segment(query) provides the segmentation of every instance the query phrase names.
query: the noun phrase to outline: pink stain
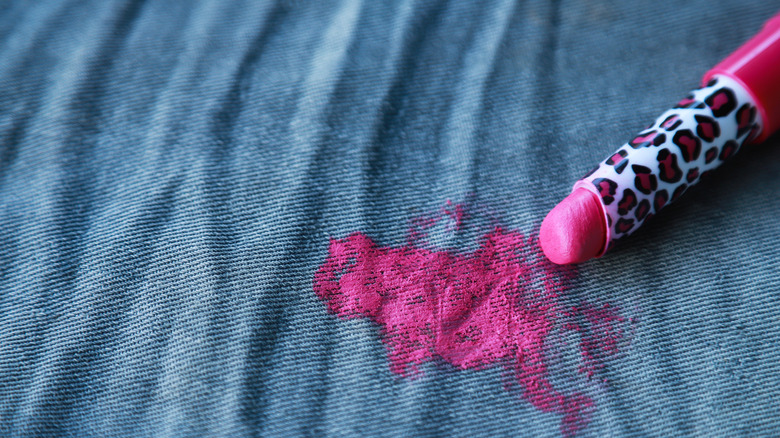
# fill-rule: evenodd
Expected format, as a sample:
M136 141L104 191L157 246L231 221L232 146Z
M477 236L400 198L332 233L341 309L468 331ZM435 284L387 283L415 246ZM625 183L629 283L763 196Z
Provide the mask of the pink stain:
M465 215L464 207L448 204L439 216L412 221L408 243L399 247L381 247L363 233L355 232L343 239L331 239L328 256L314 276L314 291L327 305L329 311L343 319L367 318L379 325L381 337L387 348L391 371L404 377L418 372L418 366L433 359L443 360L460 369L480 369L497 365L505 367L512 375L512 386L517 384L522 396L538 409L563 415L561 429L564 436L571 436L587 425L594 406L593 400L581 391L566 392L556 389L550 380L545 344L562 317L574 322L563 325L567 329L583 332L580 348L583 363L580 370L590 378L604 367L604 358L616 353L622 332L620 326L623 320L611 306L595 307L587 305L567 311L559 299L573 273L549 262L542 256L537 243L518 232L497 227L483 236L474 252L462 254L421 247L427 230L439 219L449 215L458 230Z
M579 330L585 332L580 342L580 353L583 361L579 371L586 374L590 378L594 378L596 373L604 369L606 364L604 359L617 354L619 350L619 343L622 338L626 319L607 303L599 307L589 304L585 304L573 309L574 314L580 316L588 326L586 330Z
M442 208L442 212L450 218L454 222L453 226L454 230L460 230L462 226L465 215L465 210L463 204L453 204L451 200L448 200L445 207Z

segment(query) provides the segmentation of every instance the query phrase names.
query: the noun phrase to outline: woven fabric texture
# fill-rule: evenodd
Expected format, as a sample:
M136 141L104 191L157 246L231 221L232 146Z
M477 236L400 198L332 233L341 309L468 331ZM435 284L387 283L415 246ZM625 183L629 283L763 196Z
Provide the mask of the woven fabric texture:
M776 0L673 1L483 0L167 1L163 0L35 1L0 1L0 435L12 437L395 436L637 436L771 437L780 435L780 140L748 148L607 255L572 269L546 265L534 240L543 217L587 171L697 85L703 73L756 32L780 7Z

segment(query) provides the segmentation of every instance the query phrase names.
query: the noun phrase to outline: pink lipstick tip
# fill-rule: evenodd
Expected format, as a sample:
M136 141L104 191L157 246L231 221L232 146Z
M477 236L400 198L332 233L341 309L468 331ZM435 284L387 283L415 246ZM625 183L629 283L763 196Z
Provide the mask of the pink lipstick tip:
M606 225L601 203L596 194L584 188L577 188L551 211L542 222L539 239L541 247L545 255L553 262L557 264L564 264L581 263L602 254L606 241Z

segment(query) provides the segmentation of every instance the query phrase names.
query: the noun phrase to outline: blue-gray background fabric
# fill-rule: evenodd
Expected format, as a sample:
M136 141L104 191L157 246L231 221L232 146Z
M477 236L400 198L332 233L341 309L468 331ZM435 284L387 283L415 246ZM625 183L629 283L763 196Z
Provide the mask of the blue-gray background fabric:
M701 74L757 31L780 6L777 0L688 1L392 1L25 1L0 3L0 435L10 436L559 436L560 414L542 412L503 387L501 369L459 372L431 364L413 379L392 375L377 329L366 321L342 321L328 314L312 290L312 275L327 255L328 239L360 230L384 245L402 244L410 216L469 198L501 212L504 225L530 234L582 174L698 84ZM600 373L610 383L588 393L597 405L582 436L780 436L780 219L780 142L776 135L766 144L749 149L609 255L581 266L570 298L610 302L636 318L629 346Z

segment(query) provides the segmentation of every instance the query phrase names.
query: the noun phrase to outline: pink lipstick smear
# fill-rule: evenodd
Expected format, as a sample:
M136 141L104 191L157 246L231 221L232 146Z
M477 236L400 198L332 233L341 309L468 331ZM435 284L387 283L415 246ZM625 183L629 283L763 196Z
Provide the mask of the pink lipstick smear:
M482 369L494 366L503 366L510 376L507 387L518 389L521 396L541 411L562 414L561 431L564 436L572 436L587 425L595 402L582 391L563 391L552 385L551 374L550 358L555 356L549 345L566 345L563 331L579 332L579 369L573 373L586 376L577 381L593 381L604 368L606 359L617 354L622 341L626 319L611 305L584 304L573 307L561 300L575 274L573 270L552 264L544 258L535 239L495 225L478 239L478 246L470 252L434 249L426 240L429 230L446 221L445 233L456 233L468 217L468 208L449 203L440 212L412 220L406 245L383 247L361 232L355 232L345 238L330 240L328 257L314 276L314 291L327 305L328 310L342 319L367 318L378 325L381 339L387 347L390 371L402 377L418 373L418 366L429 360L444 360L459 369Z

